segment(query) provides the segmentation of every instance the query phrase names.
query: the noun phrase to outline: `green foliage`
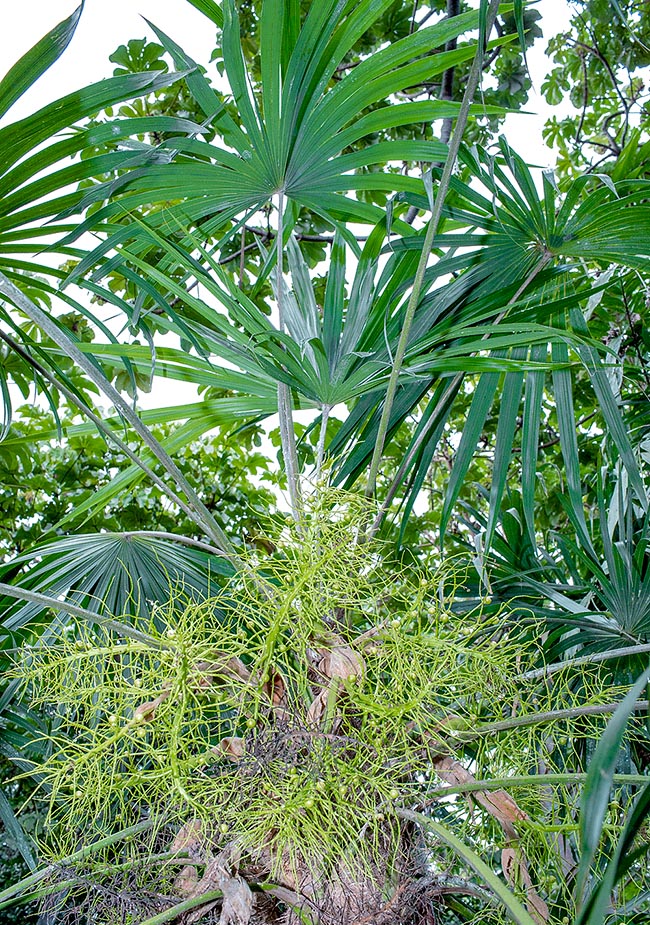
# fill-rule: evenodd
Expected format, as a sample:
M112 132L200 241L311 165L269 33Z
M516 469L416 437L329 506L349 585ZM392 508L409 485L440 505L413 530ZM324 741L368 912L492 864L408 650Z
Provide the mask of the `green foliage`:
M13 66L0 83L0 117L4 115L32 84L58 59L73 37L83 9L83 1L72 15L48 33Z
M611 863L612 873L608 870L603 882L587 901L584 894L590 866L596 853L603 829L603 825L607 811L612 780L626 725L637 699L644 691L650 676L650 671L646 671L627 694L599 742L586 780L581 811L581 828L582 856L576 879L576 893L581 912L577 922L596 922L603 920L615 880L615 868ZM634 839L635 832L630 835L625 834L622 840L630 842ZM641 804L648 798L643 792L639 795Z
M31 786L22 781L4 785L0 794L0 802L5 806L2 818L4 833L0 848L0 892L23 878L30 869L19 851L21 837L24 841L26 831L28 839L39 822L39 814L33 811L32 805L27 812L23 806L28 797ZM2 910L3 925L20 925L20 923L36 921L38 913L38 903L29 904ZM0 772L3 781L9 781L15 774L15 767L3 756L0 760ZM22 806L18 833L12 833L7 823L8 815Z
M110 499L87 516L82 509L83 503L110 485L127 468L128 462L120 452L106 443L93 427L65 417L61 423L65 439L59 443L54 418L37 407L23 405L10 436L0 448L0 540L5 554L23 553L58 531L60 522L67 520L72 529L89 531L153 531L174 532L187 536L196 536L196 528L183 514L165 501L165 496L157 486L139 480L116 499ZM201 495L211 511L243 541L253 543L273 528L270 519L277 502L271 487L275 480L267 458L259 449L260 433L256 427L240 431L234 441L229 428L224 428L182 447L177 456L179 465ZM169 437L170 428L159 425L154 431L162 439Z
M382 216L378 209L342 193L360 190L391 191L420 185L392 172L365 170L392 160L434 161L445 155L445 145L428 140L407 145L396 139L344 152L385 125L386 110L373 114L372 107L405 87L473 57L472 45L430 57L419 57L477 25L477 16L470 12L419 30L357 62L351 73L336 72L342 60L391 2L342 8L331 2L310 6L302 28L284 3L264 3L260 24L260 82L247 74L238 13L232 0L224 5L223 55L225 72L238 110L234 119L221 98L197 70L188 78L187 85L211 125L218 130L224 142L209 144L190 138L186 144L174 139L175 159L164 171L135 172L131 182L100 185L83 205L104 199L108 188L125 192L93 216L93 225L104 218L103 229L115 242L126 240L127 233L112 228L109 220L153 201L183 200L181 207L169 204L164 220L165 232L176 223L186 224L188 217L210 235L240 215L252 216L282 190L289 202L313 211L331 222L342 218L374 223ZM410 124L417 118L430 120L458 109L449 103L421 102L391 107L388 127ZM171 39L156 29L156 34L178 67L194 64ZM127 237L139 236L137 226L131 225ZM83 260L76 272L82 274L89 264ZM248 89L252 84L259 92L251 98ZM107 250L102 245L91 264ZM288 19L285 31L280 28L286 12Z
M557 66L543 89L551 101L568 92L583 108L578 117L547 129L561 149L560 178L537 179L504 140L484 150L505 112L528 97L522 49L538 35L538 13L517 2L497 20L497 40L487 43L488 7L446 3L191 0L215 32L218 85L166 35L128 41L113 54L114 76L0 131L0 389L3 405L0 538L11 559L3 564L3 649L18 651L25 702L9 678L0 698L3 753L24 772L0 797L0 815L28 864L36 848L57 862L0 893L0 909L19 895L44 896L70 922L145 923L234 915L228 904L255 902L263 921L369 922L381 906L396 921L569 922L584 893L581 925L644 915L647 790L633 797L648 765L647 727L618 715L595 752L593 739L648 658L648 274L647 130L640 68L646 63L645 21L630 2L581 1L570 39L551 42ZM7 108L56 58L74 32L79 10L23 58L0 84L0 108ZM489 70L463 139L462 164L446 193L440 170L470 66ZM134 412L138 392L153 389L157 376L196 384L200 397L185 405ZM375 507L327 485L359 486L371 455L383 458ZM280 473L272 470L259 422L280 410ZM23 830L12 813L34 783L49 822L25 815ZM476 570L444 563L432 530L441 522L446 556L460 547ZM45 396L51 412L13 408L16 389ZM288 486L296 524L267 516ZM431 251L418 219L442 204ZM316 493L304 511L294 487L309 470ZM37 255L54 234L61 267ZM86 254L80 234L97 232L100 248ZM94 406L99 388L120 417ZM120 334L106 318L116 310L125 322Z
M405 878L401 808L426 805L470 839L498 840L503 815L487 812L481 821L468 815L462 804L436 803L434 768L454 768L455 759L471 755L478 777L503 780L529 772L531 756L543 753L547 769L567 769L562 741L578 721L584 735L590 721L584 705L610 701L615 693L598 670L582 672L577 687L571 673L555 675L552 685L520 683L538 656L535 636L475 612L458 621L442 591L450 576L413 572L396 575L385 570L380 548L356 543L368 509L356 498L325 494L314 501L299 535L285 535L281 555L237 575L222 593L202 604L184 602L181 595L136 624L156 639L156 646L70 627L48 645L23 653L17 671L35 704L57 704L47 757L33 769L49 798L48 837L41 847L54 861L71 855L81 833L90 841L149 817L153 825L140 850L145 852L191 827L200 843L219 853L235 842L247 866L274 880L320 871L329 877ZM539 881L556 861L545 834L564 797L533 788L517 788L500 813L511 814L508 840L518 831ZM92 877L112 876L111 853L95 857Z

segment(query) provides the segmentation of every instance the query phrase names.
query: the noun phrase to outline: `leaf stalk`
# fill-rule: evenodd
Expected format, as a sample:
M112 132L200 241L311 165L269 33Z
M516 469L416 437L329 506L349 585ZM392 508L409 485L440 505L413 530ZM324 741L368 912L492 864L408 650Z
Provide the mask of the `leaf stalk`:
M420 299L428 260L439 225L452 174L455 167L470 108L477 90L482 70L482 49L478 47L471 67L453 135L443 169L430 220L426 232L418 265L392 367L370 467L365 495L369 498L375 495L377 478L389 427L391 414L415 313ZM491 0L488 10L485 40L489 37L498 12L499 0Z

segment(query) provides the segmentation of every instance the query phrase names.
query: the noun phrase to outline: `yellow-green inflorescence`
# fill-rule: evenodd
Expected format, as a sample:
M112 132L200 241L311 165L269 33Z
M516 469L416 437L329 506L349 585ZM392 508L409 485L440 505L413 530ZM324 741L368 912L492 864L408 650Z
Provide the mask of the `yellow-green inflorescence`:
M160 851L162 830L174 832L191 823L214 852L231 843L278 879L286 870L338 868L375 870L398 856L405 835L399 809L431 810L444 783L434 768L441 758L456 758L477 779L535 773L543 756L546 769L554 769L554 741L571 731L571 719L520 726L493 735L490 724L550 710L613 699L595 669L582 672L579 687L557 673L552 680L521 681L537 659L535 632L512 629L502 617L487 617L480 609L458 618L442 591L448 576L438 573L386 570L381 546L357 541L368 515L362 500L344 496L316 505L306 515L300 531L287 536L282 553L243 572L211 600L199 603L185 600L179 592L140 629L155 639L156 645L81 627L50 645L31 649L19 668L33 701L56 706L49 756L35 771L49 800L49 832L44 849L56 860L109 832L149 819ZM552 856L548 830L558 790L525 787L513 792L522 812L517 834L531 857ZM466 797L445 798L444 811L476 846L503 839L497 816L469 811ZM581 731L602 729L603 717L581 718Z

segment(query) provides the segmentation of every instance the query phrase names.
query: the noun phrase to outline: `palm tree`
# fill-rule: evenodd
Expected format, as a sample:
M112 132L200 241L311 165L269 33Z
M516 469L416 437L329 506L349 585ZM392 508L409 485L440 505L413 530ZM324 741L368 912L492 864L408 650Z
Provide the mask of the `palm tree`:
M260 87L247 75L234 2L195 4L223 29L223 60L236 112L173 40L156 31L181 73L107 81L13 129L49 134L130 94L183 78L206 121L120 119L85 129L30 156L25 146L7 166L3 255L4 340L50 391L60 392L134 462L123 478L87 504L100 505L135 478L151 477L195 524L202 538L75 536L32 552L29 578L0 588L15 604L5 627L21 633L38 612L69 614L42 632L24 670L34 699L61 705L36 771L50 799L55 858L72 872L66 889L105 876L103 891L85 890L93 916L136 915L150 923L203 917L218 902L222 919L346 922L445 907L466 920L490 901L465 874L470 867L522 925L572 909L571 879L548 890L534 877L541 843L527 822L548 822L539 792L551 779L529 771L557 730L610 714L616 705L600 674L569 663L527 685L536 641L528 627L475 617L479 630L466 638L436 596L440 579L387 574L375 538L395 496L411 508L455 403L472 384L473 394L442 514L443 533L496 395L501 394L483 551L494 545L522 401L522 517L534 541L534 477L542 396L549 376L555 392L570 506L580 540L587 544L573 410L571 357L584 364L637 505L647 506L645 488L596 342L590 336L580 304L595 294L591 268L647 266L650 217L642 182L612 185L586 177L560 193L547 176L540 198L527 167L502 139L495 155L463 149L460 142L498 3L417 30L333 80L341 63L388 2L312 3L303 21L291 2L263 0L260 19ZM273 561L257 564L237 550L173 460L173 448L218 422L258 419L278 412L295 531ZM184 423L163 446L113 386L102 365L119 359L132 376L153 366L151 349L123 343L83 344L58 323L46 297L89 311L50 281L64 277L118 307L144 333L149 315L188 347L156 349L154 373L228 389L230 394L180 411ZM469 58L475 61L451 146L390 140L364 146L369 135L454 111L448 102L380 104L411 84ZM263 274L273 279L275 322L224 271L219 254L250 216L271 204L277 209L273 251L263 254ZM311 210L334 228L329 277L322 293L315 289L294 231L300 207ZM332 491L327 481L354 487L369 468L367 496L374 497L382 452L415 410L419 419L403 459L377 506ZM293 408L309 408L320 421L315 502L302 497ZM48 281L25 279L14 255L49 233L64 234L57 251L76 262L70 273L32 265ZM79 149L144 130L175 134L136 153L111 150L40 177L40 171ZM77 14L18 65L0 89L33 79L72 33ZM137 453L119 435L119 422L98 415L83 390L90 382L99 389L146 447ZM439 783L477 793L483 821L474 827L464 804L451 806ZM206 588L206 565L217 562L224 589L208 605L184 598ZM370 167L402 160L434 164L420 179ZM582 772L559 747L554 784L573 786ZM429 51L478 26L479 44L431 55ZM133 304L100 281L117 272L139 293ZM481 856L497 841L509 890ZM352 195L369 189L397 196L386 210ZM181 599L164 609L165 577L186 583ZM577 859L568 848L543 857L558 873ZM432 216L421 232L404 220L408 206ZM91 228L102 241L90 254L73 245ZM160 876L126 886L124 877L149 875L152 857L163 862ZM107 180L68 194L64 186L109 173ZM347 416L333 437L327 420L341 404ZM129 608L126 576L145 583ZM19 312L43 332L43 341L18 323ZM516 774L526 809L507 792ZM350 224L369 226L361 249ZM563 825L575 828L577 809L569 805ZM42 886L43 895L63 890L61 879ZM86 846L70 846L82 821ZM436 836L436 869L425 832ZM93 206L74 229L68 218ZM166 408L157 419L174 420L179 412ZM37 872L19 890L47 879ZM60 357L84 373L80 383Z

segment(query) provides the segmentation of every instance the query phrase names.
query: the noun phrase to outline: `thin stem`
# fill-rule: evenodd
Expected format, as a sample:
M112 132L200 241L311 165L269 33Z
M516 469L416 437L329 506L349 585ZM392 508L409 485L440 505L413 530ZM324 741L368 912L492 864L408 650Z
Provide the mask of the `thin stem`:
M439 225L452 174L455 167L471 104L477 89L481 74L481 49L477 48L466 86L457 121L440 181L430 220L427 229L393 364L378 430L377 439L370 467L366 496L371 497L375 495L377 477L385 444L399 379L414 317L423 286L428 260ZM499 0L490 0L487 17L486 41L491 31L499 8Z
M591 715L603 715L614 713L618 707L619 702L606 704L596 704L564 709L543 712L512 718L497 722L478 726L475 730L467 732L463 731L455 732L454 737L464 742L472 741L485 735L506 731L515 728L574 718ZM650 706L650 701L644 700L635 702L633 709L637 712L647 711Z
M183 914L199 906L216 901L223 897L223 892L219 890L213 890L191 898L173 906L165 911L143 921L138 925L160 925L180 919ZM301 896L293 891L278 885L250 881L248 887L257 892L269 893L292 907L293 911L297 913L303 921L311 922L311 918L306 918L300 909L300 905L314 905L307 898Z
M441 83L439 99L443 101L449 101L453 100L453 87L455 68L454 66L443 73ZM448 144L451 134L453 126L453 118L448 118L443 120L441 130L440 139L443 144ZM460 15L460 0L447 0L446 14L448 20ZM457 37L454 37L445 44L445 51L448 52L454 51L457 47Z
M317 449L317 454L315 472L315 481L318 482L321 477L325 454L326 432L331 406L327 405L323 405L321 409L321 421L319 437Z
M55 322L5 276L0 271L0 294L8 298L60 348L68 358L74 361L77 365L113 404L116 409L134 429L183 492L195 513L194 520L204 532L225 549L234 552L232 545L211 514L173 460L131 407L109 381L101 370L79 350L73 339L57 326Z
M0 582L0 594L16 599L43 605L48 608L70 614L91 623L102 626L121 635L135 640L149 646L161 649L169 648L165 643L155 637L137 630L122 622L101 615L63 600L45 595L17 586L13 586Z
M0 904L16 896L22 895L34 885L45 879L52 874L57 872L62 868L84 860L96 851L131 837L149 829L154 825L153 820L148 820L134 825L97 841L83 848L71 855L32 874L9 887L0 893Z
M585 664L593 664L601 662L650 652L650 644L639 644L578 657L561 662L550 664L542 668L527 672L521 676L523 680L528 680L548 677L567 668Z
M631 341L642 373L647 386L650 387L650 376L648 372L647 364L642 348L641 350L642 337L641 333L634 333L635 327L626 290L622 278L620 284L622 298L625 311L629 326Z
M436 800L441 796L446 796L453 793L466 793L532 786L546 787L555 784L581 783L587 779L587 772L572 772L514 776L487 780L477 780L456 785L436 787L427 800L427 804ZM613 782L628 785L643 785L648 783L648 775L636 774L614 774Z
M283 382L278 382L278 407L280 435L292 514L296 522L300 523L302 515L302 502L300 494L297 452L293 419L291 392L289 385ZM276 238L276 299L278 310L278 325L280 332L284 332L286 327L284 308L283 251L283 233L284 194L281 190L278 195L278 226Z
M245 258L246 248L245 240L246 232L246 227L243 225L241 232L240 254L239 273L239 285L242 290L244 286ZM252 246L255 246L254 241Z
M47 886L33 892L17 901L12 899L0 904L0 910L19 902L30 902L55 893L59 893L67 889L85 885L87 881L83 876L72 878L52 883ZM200 862L194 860L187 856L179 856L173 852L160 853L162 854L148 856L145 862L147 866L154 864L176 864L186 866L199 866ZM132 870L136 863L133 859L117 864L103 865L93 868L93 876L103 873L109 873L113 874L117 871L127 869Z

